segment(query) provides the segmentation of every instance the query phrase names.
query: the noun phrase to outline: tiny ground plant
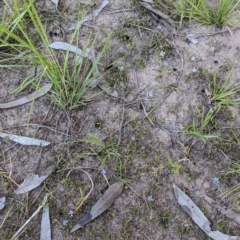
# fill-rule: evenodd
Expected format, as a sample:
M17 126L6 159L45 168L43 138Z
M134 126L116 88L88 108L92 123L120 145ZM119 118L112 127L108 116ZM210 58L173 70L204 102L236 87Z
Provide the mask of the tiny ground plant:
M224 0L217 0L216 5L210 3L206 0L198 0L200 1L192 0L176 0L178 1L173 0L172 3L174 7L175 11L180 17L180 27L184 18L197 20L199 23L203 24L220 26L225 25L239 25L240 22L239 13L237 10L238 4L239 6L240 1Z
M134 41L133 37L128 34L126 30L122 28L119 28L114 31L114 35L120 40L128 45L130 49L135 49L136 47L136 43Z
M39 71L34 78L28 75L16 91L19 92L30 85L39 88L40 82L46 77L53 84L52 93L49 99L62 108L74 109L79 106L84 105L86 100L84 97L90 83L100 75L95 71L98 64L110 41L110 34L108 37L102 51L97 59L92 61L83 59L87 52L88 48L92 47L92 44L90 36L81 54L70 54L70 50L67 50L62 60L58 58L56 52L49 47L49 39L36 8L33 0L23 0L21 1L13 0L13 6L8 5L6 1L4 1L8 14L2 22L0 28L0 49L11 53L12 57L1 59L0 66L8 68L13 67L18 67L34 69L38 66ZM74 41L78 42L80 33L79 31L80 25L78 25L71 38L70 45ZM32 26L31 31L30 31L28 26Z
M210 99L211 105L207 111L201 110L197 107L197 111L198 113L197 118L193 119L191 125L187 126L184 133L187 135L194 135L199 137L204 140L211 138L219 138L219 136L210 132L218 127L218 123L216 119L220 110L224 109L225 113L228 113L227 108L232 105L240 105L240 98L235 98L236 94L240 92L240 88L237 84L231 83L231 79L233 68L232 68L227 75L223 81L218 75L217 72L210 74L206 72L203 73L203 77L208 81L210 88ZM227 118L223 117L222 119Z
M230 72L227 75L225 79L226 80L222 82L218 77L218 75L216 71L212 76L210 80L210 84L212 85L212 90L211 95L212 93L211 100L214 104L215 102L215 107L218 111L221 107L225 106L236 105L240 104L240 98L234 98L235 95L239 92L240 92L240 88L239 85L234 84L230 83L230 79L232 74L233 68L232 68Z
M187 135L193 135L201 138L205 143L206 139L212 138L216 138L219 136L210 133L209 125L213 119L215 113L214 113L213 109L209 109L209 110L205 116L205 112L197 108L198 114L198 118L197 123L195 119L194 118L191 124L185 128L184 134Z
M173 174L178 176L179 174L179 173L181 166L180 164L174 162L170 156L167 156L168 164L168 165L170 169Z

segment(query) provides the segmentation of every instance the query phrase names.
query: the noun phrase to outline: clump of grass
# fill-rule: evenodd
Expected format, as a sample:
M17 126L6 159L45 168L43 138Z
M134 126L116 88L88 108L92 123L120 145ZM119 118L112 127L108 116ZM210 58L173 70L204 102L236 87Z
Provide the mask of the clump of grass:
M0 60L0 66L7 68L15 68L17 67L33 69L38 66L39 72L33 77L27 76L17 90L17 93L30 85L37 87L43 79L47 79L53 84L52 93L49 99L62 108L73 109L85 104L86 100L84 97L90 83L100 75L96 69L98 64L110 41L110 34L98 58L92 61L84 59L88 48L92 48L94 41L90 41L90 36L81 54L72 54L68 49L63 55L63 59L59 59L55 51L49 47L49 39L36 8L33 0L14 0L11 7L8 2L4 1L6 11L5 18L0 24L0 49L10 52L12 57L5 58ZM69 44L73 44L74 41L78 43L80 32L79 33L80 23L73 34Z
M213 109L209 109L209 110L205 115L205 112L197 108L198 113L197 120L193 119L192 123L190 125L185 128L184 134L187 135L191 135L196 136L200 138L205 142L207 138L208 139L213 138L217 138L218 136L210 133L210 125L213 120L213 116L214 117L216 112L213 111Z
M231 25L239 24L239 13L237 8L240 2L239 0L217 0L216 5L210 3L206 0L175 0L177 1L172 1L175 11L180 17L180 26L184 18L197 20L201 24L221 26L224 25Z
M235 98L233 97L237 94L236 93L240 92L240 88L238 85L230 83L233 67L230 72L227 75L224 82L220 81L219 80L217 72L214 73L212 77L212 79L210 79L212 87L212 92L211 101L215 103L215 107L218 109L219 109L223 106L238 105L240 104L240 98Z
M197 109L198 114L197 118L193 119L191 124L185 128L185 135L192 135L197 136L204 140L211 138L219 138L219 136L211 133L214 128L215 130L217 125L215 120L217 117L217 113L222 109L226 109L230 106L235 106L240 104L240 98L235 98L236 94L240 92L240 87L236 84L231 82L231 79L233 68L232 68L223 81L219 78L217 72L213 73L215 74L204 73L204 76L209 83L210 87L210 102L212 105L207 112L198 108ZM225 111L225 115L228 114L228 111Z
M173 174L178 176L180 171L181 165L177 164L179 163L174 163L174 162L170 156L167 156L168 164L168 165L170 169Z

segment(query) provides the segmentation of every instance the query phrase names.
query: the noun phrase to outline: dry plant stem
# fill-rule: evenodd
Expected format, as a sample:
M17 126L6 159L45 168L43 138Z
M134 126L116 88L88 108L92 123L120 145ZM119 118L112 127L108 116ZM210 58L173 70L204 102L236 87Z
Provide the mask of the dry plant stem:
M65 141L67 141L67 137L69 132L70 127L71 129L72 123L71 125L71 120L67 111L65 110L66 115L68 119L68 123L66 124L68 124L67 131L67 135Z
M156 9L152 8L150 4L141 2L140 5L141 5L149 10L153 12L162 18L163 21L167 23L168 26L169 24L169 29L170 27L172 32L176 32L176 30L174 29L176 29L174 21L167 15L160 11Z
M221 201L223 201L225 199L227 199L225 198L229 195L233 192L234 192L237 187L240 187L240 184L237 185L232 187L223 193L217 196L220 197L221 197ZM229 197L227 201L230 201L231 197L230 199ZM236 194L239 195L239 193Z
M225 30L213 33L206 34L197 36L194 37L197 38L198 38L210 36L221 34L226 32L230 32L230 33L232 36L231 32L235 30L238 30L240 27L232 28L234 29L230 30L229 26L227 30L226 28ZM178 35L180 36L181 36L183 35ZM177 35L179 34L175 34Z
M75 167L77 168L72 168L69 172L68 171L67 178L73 170L79 170L85 173L89 179L91 183L91 188L89 192L87 194L83 199L83 200L80 201L80 203L77 203L75 211L77 211L89 197L92 192L94 188L94 184L92 180L91 175L89 173L82 169L82 167Z
M34 192L32 197L34 197L34 198L31 202L30 206L28 207L30 208L34 205L39 198L45 187L43 186L39 191L38 188L34 190L36 191Z
M111 9L109 13L104 13L108 15L109 14L113 14L120 13L128 11L134 11L134 9L122 9L118 10L114 10L113 12ZM107 8L106 10L108 10Z
M5 222L13 207L13 205L8 211L4 218L3 218L2 222L0 226L0 230L2 228Z
M178 83L179 79L180 81L183 74L184 68L184 59L183 54L180 54L180 53L176 46L174 41L174 37L172 35L173 41L173 43L168 42L168 44L169 44L173 47L175 51L178 55L181 61L181 70L180 70L181 72L178 77L177 81Z
M163 100L156 105L148 114L146 111L145 116L145 117L149 116L152 112L156 110L156 108L166 101L166 100L170 95L173 91L174 90L170 91L164 99L165 100ZM125 123L122 127L126 126L126 125L135 120L140 116L135 116L137 117L134 117ZM114 131L106 137L105 137L100 140L104 140L108 138L118 131L119 131L119 127L118 129Z
M119 132L118 143L118 147L120 145L121 141L122 131L122 127L124 119L125 105L125 101L123 104L122 110L122 114L120 122Z
M119 131L119 128L115 130L107 136L102 138L101 141L106 139L110 137L118 131ZM126 126L128 124L134 120L136 120L138 116L137 116L135 117L134 117L125 123L122 127Z
M14 143L13 145L3 151L3 153L6 153L7 152L16 146L18 143Z
M149 99L141 98L138 99L139 95L148 87L149 87L150 84L149 84L142 89L135 95L137 96L132 99L134 100L129 101L131 102L125 103L125 107L127 107L142 100L147 100Z
M18 187L19 187L21 186L17 184L11 177L11 170L9 173L9 176L7 176L6 177L5 172L0 172L0 176L1 175L9 180L13 183Z
M164 100L158 103L152 110L145 114L148 116L154 111L157 109L156 108L166 101L166 99L170 96L173 91L173 90L168 93L170 94L166 94L168 95L164 98Z
M131 188L132 187L128 185L128 188L137 196L141 198L145 201L145 198L143 197L134 190Z
M214 147L223 154L223 155L229 162L230 160L227 156L221 149L210 143L210 145Z
M47 201L48 197L48 193L44 198L41 204L38 208L32 215L24 224L12 237L10 240L14 240L18 238L16 237L19 237L22 231L31 220L38 214L43 207Z
M90 115L86 116L84 120L82 125L78 131L78 134L81 132L84 126L86 121L88 120L89 116Z
M130 102L124 105L127 107L129 107L134 104L140 102L145 101L149 101L149 99L147 98L138 98L140 99L133 100Z
M144 105L142 101L141 104L143 108L145 117L148 119L152 126L153 125L154 125L150 118L149 119L149 114L147 113Z

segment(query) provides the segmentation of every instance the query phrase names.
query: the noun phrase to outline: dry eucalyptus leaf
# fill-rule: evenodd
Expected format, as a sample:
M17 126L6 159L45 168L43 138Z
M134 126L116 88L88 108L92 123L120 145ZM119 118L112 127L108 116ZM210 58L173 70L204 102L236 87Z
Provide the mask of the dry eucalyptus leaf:
M187 34L187 39L191 42L195 44L198 44L198 40L195 38L194 34Z
M142 1L150 4L154 4L153 0L142 0Z
M36 174L32 174L28 176L20 186L19 184L19 186L15 191L16 194L22 194L30 191L34 189L40 185L48 176L49 175L42 176L40 177Z
M86 5L90 5L90 6L94 5L94 0L79 0L79 2Z
M175 196L179 204L183 209L192 219L209 237L215 240L240 240L240 237L227 235L218 231L212 231L211 229L209 220L207 219L203 213L195 203L179 188L173 183L173 187Z
M224 208L217 204L217 202L216 202L212 199L205 195L204 197L206 201L216 208L223 214L227 217L234 220L236 223L240 224L240 214L235 212L230 209L228 209L228 210Z
M26 103L30 102L46 94L52 87L52 83L50 83L45 85L38 90L34 92L29 95L14 101L6 103L0 103L0 108L10 108L25 104Z
M0 200L0 210L2 210L3 209L5 205L6 197L4 196L5 197L1 197Z
M109 2L109 0L105 0L91 13L87 14L83 20L82 20L80 25L78 22L73 23L69 29L67 30L74 30L79 26L80 28L82 24L88 21L91 21L92 20L99 15L99 14L103 9Z
M59 0L51 0L55 5L56 3L56 8L58 5Z
M118 92L115 90L111 89L108 85L107 81L106 80L102 80L98 85L101 89L111 96L117 98L118 96Z
M92 208L90 212L85 215L72 229L71 232L72 233L85 225L97 217L110 207L111 204L118 198L121 193L123 189L123 183L121 182L117 182L119 183L115 183L110 186L103 195L96 203Z
M40 240L51 240L51 228L49 214L49 208L48 204L46 204L43 209L42 215L41 226Z
M100 76L92 81L87 85L90 87L95 87L97 85L105 92L109 95L116 98L117 96L118 98L118 93L117 91L112 89L112 88L108 86L108 82L102 77L98 69L98 66L96 66L95 71L94 73L98 76ZM89 53L93 62L96 61L95 49L90 48Z
M174 22L169 16L158 10L154 8L152 8L152 7L149 3L145 2L140 2L141 5L147 9L161 17L161 19L164 25L167 27L174 33L176 32L176 27Z
M44 140L41 140L28 137L13 135L15 134L1 133L0 131L0 137L2 138L6 138L10 139L10 140L18 143L24 145L28 145L41 146L45 147L43 146L47 146L51 143Z
M80 56L83 54L83 51L79 48L73 45L68 44L70 43L62 42L54 42L49 45L49 47L50 47L57 50L62 50L69 51L75 53ZM90 50L91 49L87 48L84 56L82 57L85 57L91 60L91 56L89 56L89 52ZM81 59L80 60L81 62Z

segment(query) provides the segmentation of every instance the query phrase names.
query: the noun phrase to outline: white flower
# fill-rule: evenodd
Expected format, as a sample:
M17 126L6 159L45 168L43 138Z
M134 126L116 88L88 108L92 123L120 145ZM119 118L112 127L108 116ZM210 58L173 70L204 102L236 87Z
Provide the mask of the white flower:
M124 69L124 67L122 66L120 66L118 67L119 71L123 71Z
M219 183L219 178L218 177L214 177L213 179L213 183Z
M71 209L68 214L69 216L70 214L70 218L71 216L72 218L74 213Z
M214 52L215 51L215 47L211 47L211 51Z
M68 220L64 220L63 222L63 226L67 226L68 224Z
M105 176L107 172L104 168L103 170L102 168L101 173L104 177Z
M151 90L148 94L148 97L151 98L153 97L153 92Z
M195 56L191 57L191 61L195 61L195 57L193 57Z
M194 73L198 70L194 67L191 71Z
M151 195L147 197L147 200L150 202L154 201L153 197L151 196L153 195Z
M135 136L132 136L131 139L133 142L135 140Z
M163 58L165 55L165 51L161 50L160 52L160 56Z

